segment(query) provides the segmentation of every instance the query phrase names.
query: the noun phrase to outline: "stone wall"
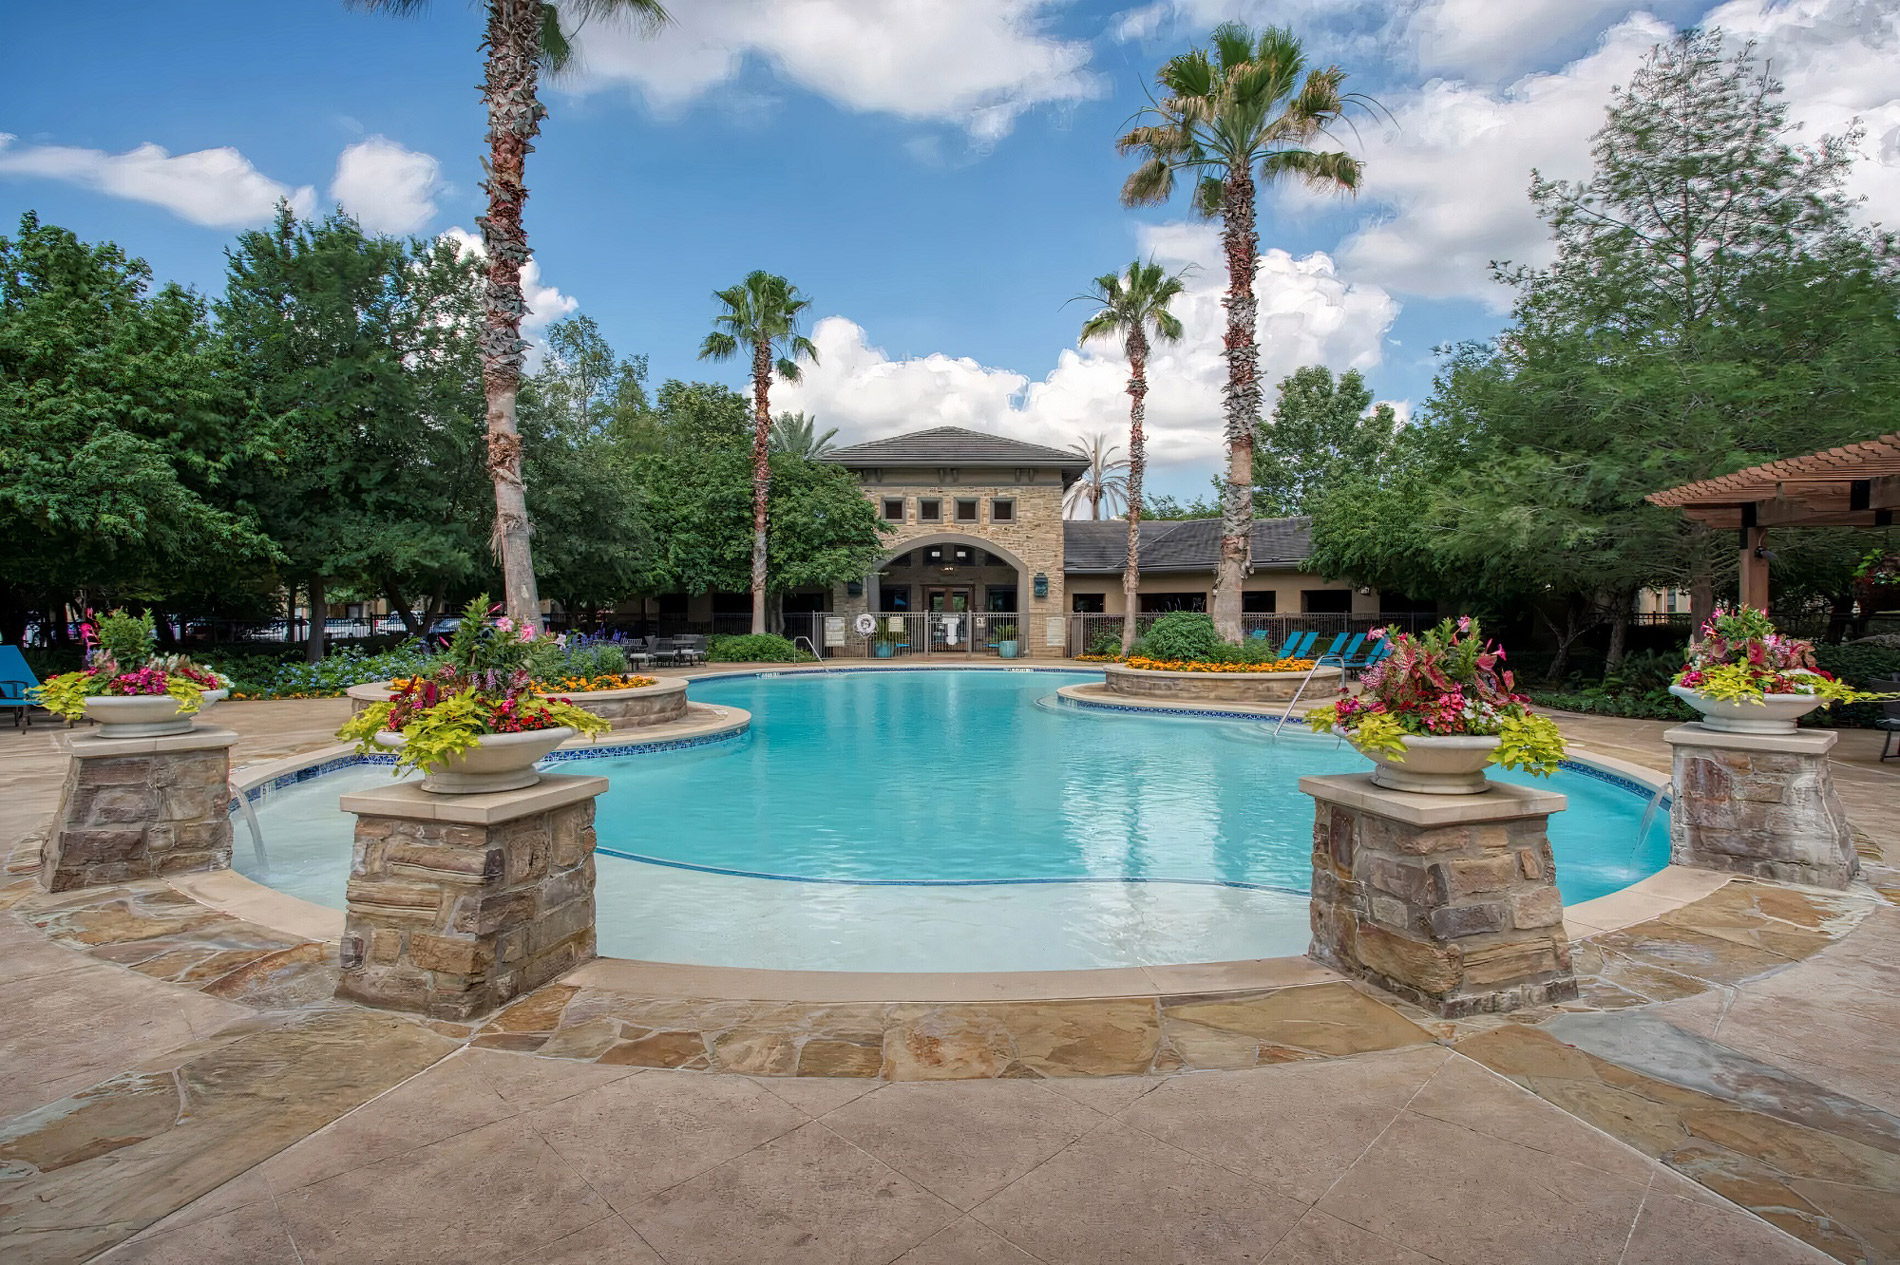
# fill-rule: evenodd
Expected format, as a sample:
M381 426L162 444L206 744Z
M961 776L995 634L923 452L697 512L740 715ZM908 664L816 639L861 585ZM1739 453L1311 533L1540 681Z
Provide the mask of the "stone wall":
M1728 733L1691 723L1668 730L1663 737L1671 745L1674 789L1670 826L1673 863L1844 890L1858 874L1858 861L1844 809L1833 786L1828 755L1838 736L1830 730L1806 730L1784 735Z
M660 680L656 684L633 689L580 692L564 695L577 706L608 720L613 730L631 729L670 723L685 718L688 713L687 686L682 680ZM349 687L345 692L350 699L353 714L363 711L376 703L386 701L393 695L385 681Z
M1305 683L1305 693L1300 696L1302 705L1326 703L1336 697L1341 671L1333 667L1322 667L1313 672L1311 682L1307 683L1308 672L1260 673L1207 673L1132 669L1109 663L1105 668L1105 679L1108 692L1131 697L1207 702L1221 701L1260 704L1290 702Z
M1301 777L1300 788L1317 799L1311 901L1314 958L1449 1017L1504 1011L1573 998L1577 993L1547 830L1547 815L1564 807L1564 796L1500 783L1478 796L1433 796L1381 790L1364 775Z
M540 784L519 791L463 796L434 795L410 784L343 797L343 808L357 814L338 996L455 1021L483 1015L595 956L594 797L607 787L604 778L544 775Z
M42 849L40 880L52 892L183 872L229 868L232 848L228 748L238 740L234 731L204 727L182 734L156 738L106 739L91 735L75 736L55 823Z
M1022 482L996 482L995 471L970 472L977 478L988 477L989 481L968 483L946 481L947 471L886 469L859 471L867 498L879 505L886 497L905 499L905 519L886 538L886 558L936 542L966 542L1020 560L1017 618L1024 655L1038 657L1063 657L1066 641L1048 645L1047 622L1050 617L1067 620L1064 581L1063 488L1057 470L1019 471ZM862 595L853 596L841 585L833 594L833 613L844 616L849 627L857 614L872 608L873 584L866 584ZM979 500L979 519L973 523L954 522L954 504L958 498ZM918 499L933 498L942 501L943 522L923 522L918 517ZM992 501L999 497L1014 501L1014 521L993 522ZM1039 572L1048 579L1048 596L1035 598L1032 581ZM936 583L926 568L923 576L906 576L913 583ZM963 583L957 577L945 577L943 583Z

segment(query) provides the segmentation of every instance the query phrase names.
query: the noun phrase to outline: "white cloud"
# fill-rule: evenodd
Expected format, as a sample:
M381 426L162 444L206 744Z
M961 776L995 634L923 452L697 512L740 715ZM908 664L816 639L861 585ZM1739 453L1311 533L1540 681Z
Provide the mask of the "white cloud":
M1625 0L1428 0L1402 19L1402 36L1415 50L1422 70L1490 82L1521 73L1538 64L1548 52L1582 35L1593 34L1609 23L1626 15L1632 6Z
M528 312L523 322L523 334L532 338L553 322L576 311L578 300L541 281L539 261L531 258L521 271L521 283ZM480 236L455 225L442 233L441 237L454 243L463 254L485 255Z
M16 136L0 132L0 174L60 180L114 196L158 205L195 224L225 228L245 227L268 220L278 200L287 198L299 214L308 214L315 202L314 192L308 185L295 189L264 176L235 148L221 147L174 155L150 142L116 155L96 149L51 145L18 145Z
M670 7L675 21L655 36L596 23L582 35L581 70L568 86L581 91L617 86L632 88L657 110L676 111L737 77L749 57L768 63L780 77L849 109L963 126L979 144L1007 135L1020 113L1037 105L1076 101L1100 95L1102 86L1086 69L1092 51L1087 43L1053 38L1044 27L1058 0L833 0L700 0Z
M1127 365L1118 342L1062 351L1052 372L1042 379L942 354L896 360L870 342L866 330L842 316L820 320L812 332L821 357L796 384L777 385L773 407L804 411L839 429L847 442L936 425L957 425L1062 447L1088 431L1125 429ZM1222 451L1221 387L1227 374L1221 352L1225 274L1217 232L1211 225L1177 223L1142 228L1139 249L1171 269L1194 264L1186 292L1174 307L1186 327L1182 342L1157 346L1150 358L1147 419L1151 460L1161 467L1208 463ZM1270 386L1302 364L1325 363L1338 370L1377 367L1384 337L1400 306L1380 288L1343 282L1323 252L1296 259L1280 249L1263 254L1256 283L1263 380Z
M378 134L346 147L340 155L330 191L331 198L358 221L365 230L376 233L405 234L420 230L438 211L433 196L440 188L440 163L433 156L407 148Z

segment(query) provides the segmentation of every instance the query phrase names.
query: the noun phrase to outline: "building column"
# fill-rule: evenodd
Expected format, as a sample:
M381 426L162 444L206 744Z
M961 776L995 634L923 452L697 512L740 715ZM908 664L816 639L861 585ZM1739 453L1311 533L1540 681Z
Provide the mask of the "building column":
M1453 796L1389 791L1374 785L1367 774L1301 777L1299 788L1316 800L1311 906L1313 958L1450 1018L1511 1010L1575 998L1578 992L1547 833L1547 818L1567 805L1563 794L1498 782L1480 794Z
M1717 731L1693 722L1670 729L1663 736L1671 748L1674 792L1670 816L1671 855L1673 863L1840 890L1847 887L1859 873L1858 858L1842 805L1833 786L1828 753L1839 737L1831 730L1804 730L1783 734L1753 734Z
M1750 526L1743 529L1743 545L1740 557L1740 603L1766 612L1770 604L1769 560L1760 553L1766 547L1767 531L1766 527Z

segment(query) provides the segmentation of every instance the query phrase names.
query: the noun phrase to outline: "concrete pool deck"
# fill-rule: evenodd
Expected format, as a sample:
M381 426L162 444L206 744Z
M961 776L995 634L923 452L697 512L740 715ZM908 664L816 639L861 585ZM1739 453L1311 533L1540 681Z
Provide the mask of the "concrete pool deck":
M1900 1259L1900 1091L1891 1050L1900 1018L1900 769L1876 764L1877 734L1844 732L1835 777L1862 841L1870 885L1841 895L1735 881L1613 930L1571 926L1585 995L1574 1005L1507 1018L1444 1023L1308 966L1282 978L1178 977L1182 992L1058 1001L983 999L860 1003L691 997L685 976L668 996L599 962L475 1025L436 1024L332 1002L335 949L316 936L156 881L49 896L15 873L0 892L0 1173L0 1258L22 1261L526 1260L591 1262L1428 1261L1811 1261ZM54 807L61 757L44 727L0 737L0 844L15 852ZM240 764L326 746L347 702L221 704L216 721L240 731ZM1564 716L1564 729L1593 751L1656 767L1668 759L1658 725Z

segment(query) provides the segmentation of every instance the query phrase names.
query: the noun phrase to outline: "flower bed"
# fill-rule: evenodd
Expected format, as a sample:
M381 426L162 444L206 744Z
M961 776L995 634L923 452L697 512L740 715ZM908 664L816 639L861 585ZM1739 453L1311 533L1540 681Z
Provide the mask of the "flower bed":
M50 677L33 691L36 703L71 721L87 715L91 701L115 699L169 699L174 706L152 716L187 718L198 712L205 701L222 699L231 682L219 673L194 664L183 655L157 656L152 653L155 622L149 610L139 619L115 610L102 619L81 623L80 631L86 647L86 665L79 670ZM190 728L189 720L177 719L177 728ZM105 709L93 717L105 723Z
M1873 700L1884 696L1857 690L1817 667L1813 643L1777 633L1766 613L1745 606L1731 612L1719 606L1692 641L1684 668L1675 677L1670 691L1702 714L1701 724L1715 729L1748 733L1792 732L1801 716L1817 708Z
M1144 671L1186 672L1218 674L1247 673L1307 673L1317 665L1313 659L1290 658L1256 663L1155 659L1142 656L1132 656L1125 661L1127 668Z

